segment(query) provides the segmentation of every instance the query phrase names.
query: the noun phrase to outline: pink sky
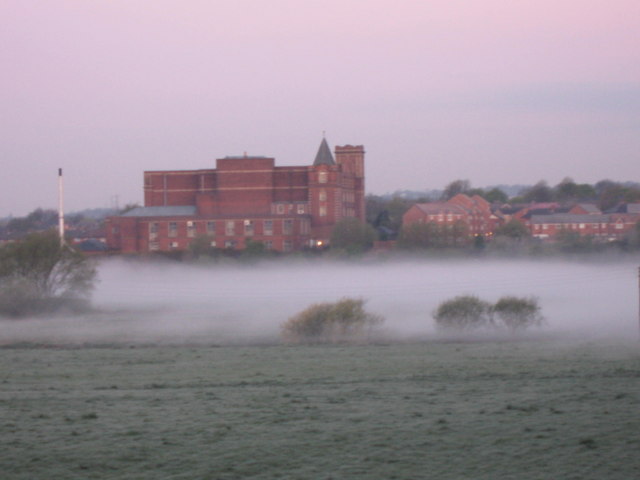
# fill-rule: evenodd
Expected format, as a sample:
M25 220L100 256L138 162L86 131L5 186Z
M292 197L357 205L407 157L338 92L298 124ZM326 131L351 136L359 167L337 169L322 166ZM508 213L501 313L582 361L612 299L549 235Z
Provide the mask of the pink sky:
M279 165L311 164L324 130L330 144L364 144L367 151L367 191L377 194L403 189L438 189L460 177L479 187L497 184L532 184L543 178L553 185L568 175L581 183L605 179L640 181L640 3L636 0L515 0L438 0L426 2L373 0L312 1L214 0L4 0L0 4L0 60L4 68L0 80L0 156L5 173L0 179L0 215L23 215L37 207L55 207L57 167L64 167L68 210L109 206L117 195L120 204L142 201L142 172L146 169L204 168L214 166L215 158L244 153L275 156Z

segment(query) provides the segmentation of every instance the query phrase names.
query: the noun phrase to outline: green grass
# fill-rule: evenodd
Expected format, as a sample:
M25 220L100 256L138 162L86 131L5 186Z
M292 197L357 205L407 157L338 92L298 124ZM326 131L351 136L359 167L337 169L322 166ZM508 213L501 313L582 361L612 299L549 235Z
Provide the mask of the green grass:
M432 343L365 346L159 347L39 348L24 346L0 349L0 470L2 479L300 479L562 479L631 479L640 477L640 349L636 343Z

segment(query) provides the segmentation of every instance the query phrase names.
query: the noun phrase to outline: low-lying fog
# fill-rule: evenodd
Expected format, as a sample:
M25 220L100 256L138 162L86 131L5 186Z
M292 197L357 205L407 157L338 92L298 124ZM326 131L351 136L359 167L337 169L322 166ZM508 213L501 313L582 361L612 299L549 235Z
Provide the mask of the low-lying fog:
M277 341L280 323L315 302L334 301L344 296L365 298L367 309L386 318L383 328L384 338L399 340L431 338L436 334L431 314L442 301L463 294L473 294L493 303L503 295L536 296L548 323L544 328L531 330L531 335L560 336L638 338L638 259L626 258L606 261L580 262L541 260L490 261L486 260L412 260L366 263L339 263L314 261L291 263L269 262L253 265L195 265L116 260L103 261L99 266L99 281L93 296L93 304L100 312L78 317L57 317L15 321L2 321L0 328L0 343L26 342L61 343L240 343Z

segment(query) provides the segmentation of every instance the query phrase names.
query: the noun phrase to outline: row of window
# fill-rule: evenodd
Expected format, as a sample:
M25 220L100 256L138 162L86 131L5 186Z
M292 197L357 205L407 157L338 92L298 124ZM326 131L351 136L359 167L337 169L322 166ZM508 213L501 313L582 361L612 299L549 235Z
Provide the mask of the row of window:
M587 228L587 224L583 223L578 224L569 223L565 224L535 224L533 229L539 230L541 229L546 230L553 226L557 228L570 229L576 230L578 229L582 230ZM598 229L598 227L603 230L608 228L609 224L605 223L599 224L597 223L589 224L592 229ZM624 229L624 224L620 223L615 223L614 226L615 229Z
M293 204L283 203L273 203L271 209L271 213L279 215L290 214L296 213L301 215L307 213L307 203L297 203Z
M284 239L282 242L282 252L291 252L293 249L293 241ZM236 249L238 246L238 241L231 239L224 241L224 248L229 249ZM177 241L171 241L169 244L169 249L176 250L185 248L188 246ZM149 251L160 251L160 243L156 240L149 242ZM270 240L266 240L262 242L267 250L274 250L274 243ZM211 247L218 247L217 242L215 241L211 241Z
M240 222L235 220L213 221L214 220L205 221L188 221L184 222L172 221L167 222L167 236L171 238L178 237L179 227L181 223L186 229L186 236L193 238L199 233L214 236L219 233L217 224L223 223L224 231L224 236L234 236L238 235L251 236L256 235L256 223L261 222L261 234L265 236L270 236L274 235L274 227L280 224L280 229L283 235L292 235L294 232L294 219L289 219L275 220L271 219L259 220L252 220L248 219ZM149 240L156 240L158 236L160 226L160 222L149 222ZM309 222L305 220L299 221L300 227L300 234L308 234L310 229Z

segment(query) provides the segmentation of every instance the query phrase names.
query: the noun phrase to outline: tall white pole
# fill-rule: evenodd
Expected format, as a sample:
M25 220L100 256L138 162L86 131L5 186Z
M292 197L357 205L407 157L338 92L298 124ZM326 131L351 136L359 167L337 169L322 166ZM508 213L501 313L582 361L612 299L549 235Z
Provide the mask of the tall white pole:
M59 199L58 206L58 226L60 241L60 245L63 246L64 244L64 217L63 194L63 183L62 168L59 168L58 175L59 179L58 180Z

